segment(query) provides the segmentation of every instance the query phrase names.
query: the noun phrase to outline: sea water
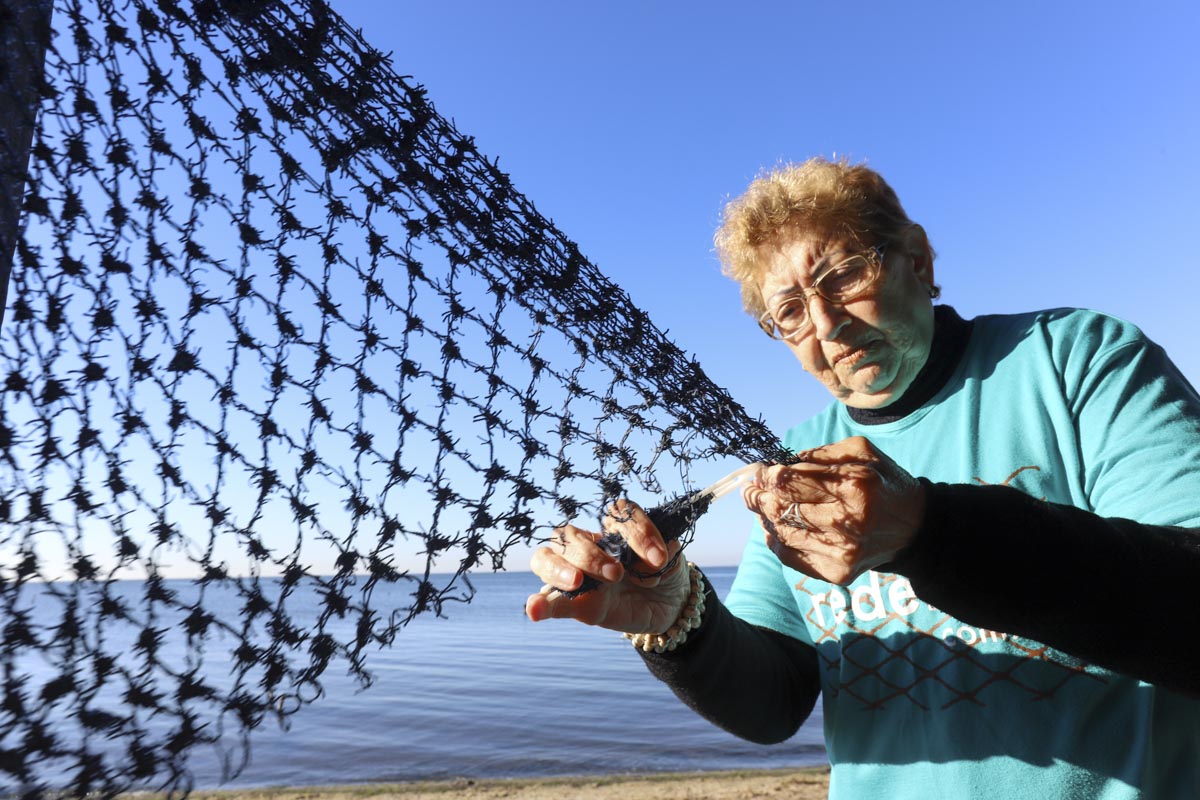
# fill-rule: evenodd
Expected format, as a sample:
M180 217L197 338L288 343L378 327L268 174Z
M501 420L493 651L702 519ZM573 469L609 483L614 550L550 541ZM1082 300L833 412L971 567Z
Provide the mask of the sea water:
M250 735L250 762L233 777L221 764L233 745L193 747L189 762L196 788L239 788L455 778L519 777L804 766L826 763L819 708L791 740L776 746L760 746L736 738L695 715L649 674L629 643L616 633L561 620L532 624L523 614L524 599L541 585L530 572L472 575L476 593L470 604L447 604L444 617L420 616L401 630L392 646L370 651L365 664L376 680L364 691L335 662L321 679L325 695L289 717L288 731L269 719ZM721 597L732 580L733 568L710 568L705 572Z

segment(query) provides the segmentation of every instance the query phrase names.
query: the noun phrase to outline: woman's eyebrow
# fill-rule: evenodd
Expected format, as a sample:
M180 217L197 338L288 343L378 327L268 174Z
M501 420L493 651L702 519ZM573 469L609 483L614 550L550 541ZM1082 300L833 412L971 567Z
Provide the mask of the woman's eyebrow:
M844 255L846 251L836 250L830 250L825 253L816 259L807 273L810 278L819 277L824 269L831 265L829 263L831 257L839 255ZM798 287L794 285L791 287L786 287L772 294L766 301L771 302L784 295L800 294L804 287Z
M794 295L800 295L802 292L802 287L798 288L796 286L792 286L780 290L771 295L768 299L768 303L769 303L783 296Z

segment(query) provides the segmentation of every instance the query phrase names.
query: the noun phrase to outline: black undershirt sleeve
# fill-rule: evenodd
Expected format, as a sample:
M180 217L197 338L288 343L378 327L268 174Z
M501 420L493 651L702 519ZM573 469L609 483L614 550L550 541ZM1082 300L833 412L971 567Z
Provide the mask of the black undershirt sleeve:
M1200 616L1200 531L1103 517L1074 507L1039 501L1011 487L938 484L922 479L927 491L926 517L912 545L896 560L880 569L907 576L919 597L968 624L1032 639L1089 662L1192 697L1200 697L1200 651L1191 644L1193 629ZM686 704L711 722L742 738L761 743L776 743L791 737L810 714L819 693L817 653L812 647L786 635L739 620L721 604L706 581L706 609L701 627L675 653L642 654L650 670Z
M923 483L927 490L926 517L912 545L885 569L906 576L919 597L966 623L1033 639L1093 664L1189 695L1200 697L1200 651L1192 643L1192 632L1200 616L1200 530L1149 525L1118 518L1104 518L1077 508L1038 500L1010 487Z
M762 744L780 743L793 735L810 715L819 693L816 650L785 634L751 625L733 616L718 599L706 580L706 606L701 625L679 650L662 654L641 653L651 672L670 687L679 699L706 719L736 736Z

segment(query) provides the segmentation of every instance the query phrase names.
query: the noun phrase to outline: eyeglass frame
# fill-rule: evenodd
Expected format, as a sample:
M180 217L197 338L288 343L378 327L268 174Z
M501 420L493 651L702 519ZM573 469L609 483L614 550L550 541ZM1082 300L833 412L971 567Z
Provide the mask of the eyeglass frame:
M811 315L808 311L808 304L813 296L819 296L826 302L840 306L863 297L873 288L880 278L888 244L886 243L849 254L845 258L830 266L817 278L811 286L789 296L789 300L793 298L799 298L804 302L806 317L803 326L788 334L776 333L779 327L773 318L769 308L757 320L760 328L773 340L788 342L794 342L811 328ZM837 300L826 297L820 290L820 283L840 265L860 256L864 257L874 272L859 292L849 297ZM873 258L866 254L875 254Z

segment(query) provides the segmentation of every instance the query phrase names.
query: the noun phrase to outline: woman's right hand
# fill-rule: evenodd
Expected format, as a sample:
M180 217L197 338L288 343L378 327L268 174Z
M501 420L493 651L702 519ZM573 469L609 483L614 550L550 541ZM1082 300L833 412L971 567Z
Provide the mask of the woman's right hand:
M668 629L678 618L690 591L688 571L682 558L676 558L671 567L660 575L654 575L681 550L678 542L665 543L660 533L641 508L633 502L621 500L608 510L603 521L605 532L621 534L637 558L627 569L596 544L602 535L568 525L556 530L557 545L540 547L532 556L531 569L547 585L527 599L525 612L534 623L552 618L570 618L588 624L628 633L660 633ZM600 582L599 587L569 599L560 592L578 589L585 574Z

